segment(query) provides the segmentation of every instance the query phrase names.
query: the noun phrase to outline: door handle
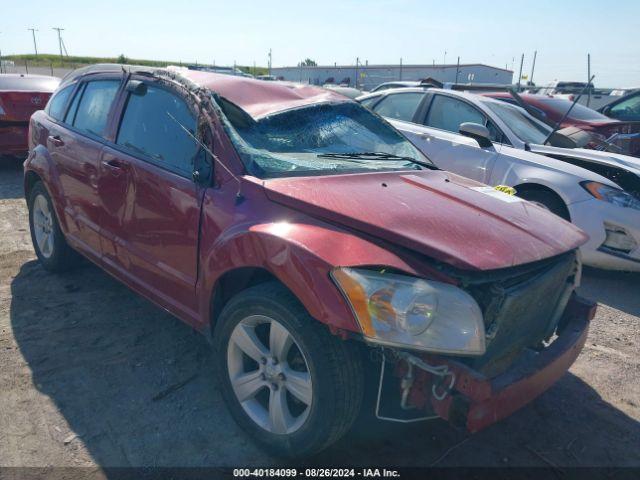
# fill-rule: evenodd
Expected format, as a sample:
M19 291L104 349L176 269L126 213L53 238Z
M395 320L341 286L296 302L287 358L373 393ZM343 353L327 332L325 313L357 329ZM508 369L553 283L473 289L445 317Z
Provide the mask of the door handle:
M47 137L49 138L48 139L54 146L59 147L57 146L62 146L65 144L60 135L51 135Z
M103 161L102 164L105 167L110 171L114 177L120 176L126 168L126 164L115 159L113 160Z

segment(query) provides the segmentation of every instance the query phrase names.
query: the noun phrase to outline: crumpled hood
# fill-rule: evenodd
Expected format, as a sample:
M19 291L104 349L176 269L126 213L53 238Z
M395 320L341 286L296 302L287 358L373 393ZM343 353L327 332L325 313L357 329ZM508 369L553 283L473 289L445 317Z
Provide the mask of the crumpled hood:
M263 182L267 196L274 201L322 219L352 228L413 250L458 268L469 270L486 270L503 268L532 262L563 253L582 245L588 238L581 230L539 207L500 193L501 199L472 189L487 186L443 171L417 171L413 172L387 172L326 176L272 179Z

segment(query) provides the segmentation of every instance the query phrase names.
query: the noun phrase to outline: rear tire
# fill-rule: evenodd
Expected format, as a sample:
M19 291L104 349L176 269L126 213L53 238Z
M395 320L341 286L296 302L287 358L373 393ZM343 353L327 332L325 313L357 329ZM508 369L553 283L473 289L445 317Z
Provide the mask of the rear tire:
M278 456L289 457L303 457L318 452L336 441L346 433L359 413L362 403L364 379L361 358L357 346L330 334L327 328L311 317L297 299L279 283L269 282L248 289L233 297L223 309L215 327L214 342L220 384L225 401L237 423L266 450ZM277 413L277 409L283 406L284 415Z
M69 247L60 228L51 199L42 182L38 181L32 187L28 198L29 223L32 242L36 254L40 262L46 270L53 272L59 272L68 270L77 264L78 254Z
M570 217L565 203L558 196L553 193L540 190L530 189L525 189L518 192L517 196L540 206L546 209L567 221L570 221Z

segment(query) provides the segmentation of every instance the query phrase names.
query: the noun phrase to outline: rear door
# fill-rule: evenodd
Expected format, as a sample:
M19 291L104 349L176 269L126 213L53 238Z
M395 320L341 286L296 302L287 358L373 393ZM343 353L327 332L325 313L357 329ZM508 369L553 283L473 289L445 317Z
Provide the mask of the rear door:
M485 125L486 121L484 114L471 104L463 100L446 95L435 93L428 106L424 111L424 116L417 120L431 130L420 133L415 133L409 137L439 167L469 178L486 183L490 176L491 170L498 154L494 146L481 148L476 141L458 133L460 125L466 122L470 122Z
M108 75L81 82L75 87L72 100L62 120L50 126L47 141L47 147L56 166L65 203L64 211L71 241L96 260L101 257L100 224L101 205L97 189L97 183L101 157L108 133L110 116L122 79L121 75ZM51 105L49 115L53 114Z
M197 118L182 94L151 80L146 80L133 90L125 92L115 144L106 148L102 155L98 185L103 213L101 224L104 231L102 248L104 264L137 288L185 319L197 320L195 294L200 214L200 210L204 189L193 182L194 161L201 152L196 142L184 131L183 127L195 134Z

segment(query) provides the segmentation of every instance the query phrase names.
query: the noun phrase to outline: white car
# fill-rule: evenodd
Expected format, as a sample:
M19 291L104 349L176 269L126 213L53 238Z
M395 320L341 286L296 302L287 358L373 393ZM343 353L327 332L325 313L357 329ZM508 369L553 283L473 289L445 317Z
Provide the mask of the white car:
M578 148L571 149L542 145L551 129L516 106L473 94L441 89L403 88L373 93L358 98L359 102L387 119L416 145L440 168L492 185L506 185L515 187L518 196L541 205L575 224L589 234L590 240L582 249L584 263L594 267L617 270L640 271L640 161L634 157Z

